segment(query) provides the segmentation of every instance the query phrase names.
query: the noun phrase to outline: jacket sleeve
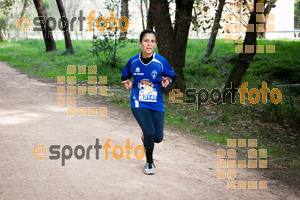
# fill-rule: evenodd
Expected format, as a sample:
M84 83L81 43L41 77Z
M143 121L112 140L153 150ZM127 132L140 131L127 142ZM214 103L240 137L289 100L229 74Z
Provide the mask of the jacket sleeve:
M176 78L176 75L172 68L166 59L164 60L163 71L163 76L164 76L169 80L170 84L174 82L175 82Z
M130 71L131 65L131 58L127 63L125 67L122 72L121 77L122 81L124 81L131 78L133 75Z

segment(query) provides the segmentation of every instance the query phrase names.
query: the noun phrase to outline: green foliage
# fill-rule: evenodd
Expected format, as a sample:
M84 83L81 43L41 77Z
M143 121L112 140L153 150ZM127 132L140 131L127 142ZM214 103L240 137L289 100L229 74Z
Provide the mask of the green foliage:
M243 80L256 79L263 79L268 82L275 81L283 84L300 83L300 61L299 56L300 46L300 42L295 40L274 40L258 39L258 45L275 45L276 50L275 54L263 53L265 54L256 54L253 61L250 65L243 79ZM238 54L234 54L234 45L224 43L224 40L216 39L216 47L211 57L207 59L204 57L206 46L208 40L198 40L190 39L188 43L186 56L186 65L184 71L187 81L197 80L197 84L205 84L209 81L211 81L211 75L218 78L214 80L217 86L220 85L218 79L226 81L237 60ZM200 69L196 68L206 65L219 71L216 75L214 72L208 71L210 75L206 77L204 76L198 77L202 74L197 73ZM200 52L196 54L193 52Z
M271 45L275 45L276 49L276 54L257 54L255 57L248 70L248 74L252 74L259 77L264 77L266 81L278 80L283 83L287 83L291 84L300 82L300 62L299 55L300 43L296 41L288 41L290 42L284 41L285 42L279 41L275 41L259 40L257 44ZM277 55L280 54L280 56Z
M121 61L123 61L121 57L117 55L117 52L119 48L123 48L125 45L125 40L124 40L119 37L117 38L114 34L109 31L105 31L105 32L98 36L94 35L93 37L91 54L92 52L94 57L95 55L97 58L98 63L103 63L103 64L113 68L116 68ZM100 38L103 37L104 39Z
M0 3L0 41L1 43L4 39L4 36L3 31L7 29L8 23L8 21L7 16L12 7L15 2L15 0L1 0Z
M216 143L226 144L227 140L227 137L221 136L217 136L213 134L209 133L207 133L202 136L204 137L210 141Z
M300 119L300 107L296 105L299 100L293 98L297 95L297 92L299 95L299 88L294 91L293 90L295 89L290 89L286 88L286 89L281 88L281 92L284 94L284 98L283 98L281 103L277 104L270 103L263 106L262 105L262 110L261 114L264 121L269 122L287 122L293 124L294 124L300 128L300 123L299 125Z
M108 24L104 24L104 22L101 22L100 25L101 27L106 26L106 30L101 32L97 35L94 32L93 36L92 47L91 54L92 52L93 56L96 56L97 58L98 63L102 63L107 66L113 68L117 68L118 66L122 61L122 57L117 55L118 50L123 48L125 47L127 42L132 42L132 40L127 40L121 37L121 32L118 26L118 23L114 23L113 27L108 26ZM118 18L120 2L119 4L119 1L113 0L105 0L104 4L106 9L110 11L116 11L117 18ZM102 17L102 15L99 11L99 17ZM95 29L95 25L93 28ZM113 30L113 32L110 31Z
M7 17L3 14L1 12L0 17L0 30L5 30L6 29L8 24L7 23Z
M192 66L188 67L185 68L185 72L188 74L199 77L215 77L219 75L220 73L220 71L214 68L214 67L207 64L201 65L193 64Z
M219 118L220 121L226 123L224 122L229 122L230 120L230 113L229 112L226 112L222 113L222 114Z
M10 9L11 11L11 9L15 2L15 0L2 0L0 3L0 11L3 12L4 16L5 15L7 14Z
M8 24L7 23L7 19L5 15L1 14L0 15L0 41L3 41L4 35L3 36L3 31L7 28Z
M78 41L74 40L72 41L75 54L69 54L65 52L64 44L64 40L60 40L56 41L58 51L52 52L44 52L44 40L23 40L18 42L5 43L1 43L1 45L5 45L9 44L12 47L4 48L0 48L0 60L3 61L9 62L11 66L15 67L24 71L29 72L37 76L45 77L51 79L55 80L57 76L61 76L66 75L66 69L68 65L73 65L77 66L82 65L97 65L98 69L98 75L107 76L108 86L113 85L120 85L120 69L115 69L109 68L101 63L97 63L97 59L92 56L88 51L90 47L90 41ZM87 75L78 75L77 78L78 81L83 81L87 79Z

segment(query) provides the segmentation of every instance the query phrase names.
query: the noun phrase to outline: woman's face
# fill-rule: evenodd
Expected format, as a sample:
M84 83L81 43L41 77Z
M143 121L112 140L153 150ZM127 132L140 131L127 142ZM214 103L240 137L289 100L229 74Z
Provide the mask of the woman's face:
M146 33L142 39L143 40L139 42L141 46L142 52L145 55L151 55L153 52L157 44L155 35L152 33L147 33L147 35Z

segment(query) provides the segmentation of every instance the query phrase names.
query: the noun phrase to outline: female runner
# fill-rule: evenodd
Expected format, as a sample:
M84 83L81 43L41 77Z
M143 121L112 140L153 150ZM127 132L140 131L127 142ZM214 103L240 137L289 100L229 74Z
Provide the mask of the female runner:
M138 54L130 58L122 72L122 82L127 90L132 86L130 78L134 76L134 80L130 99L132 112L143 132L142 139L146 154L146 163L144 167L144 173L148 175L154 174L153 153L154 143L160 143L163 139L164 113L164 102L162 94L163 87L166 87L170 84L175 81L175 74L167 60L165 58L154 52L154 50L157 44L157 34L152 30L144 30L140 35L139 43L141 47L141 53Z

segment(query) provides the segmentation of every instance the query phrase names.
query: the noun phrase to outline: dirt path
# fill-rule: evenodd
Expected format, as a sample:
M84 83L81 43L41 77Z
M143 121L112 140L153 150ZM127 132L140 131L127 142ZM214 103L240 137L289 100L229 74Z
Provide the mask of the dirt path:
M141 144L140 137L141 132L132 115L121 115L119 110L109 107L107 117L83 117L77 116L71 117L66 115L66 107L56 105L56 84L39 81L38 79L32 78L3 63L0 63L0 149L1 153L0 160L1 177L0 188L0 199L214 199L299 199L298 194L287 186L277 181L268 179L264 174L264 170L237 170L237 180L263 180L268 181L268 190L262 190L230 190L226 189L226 180L217 179L216 152L219 147L210 144L196 137L183 135L169 130L165 130L165 140L160 144L155 146L154 156L156 167L156 176L145 176L142 171L145 160L136 160L132 149L130 160L126 160L125 156L119 160L114 159L110 150L108 160L104 160L104 149L100 149L100 158L95 160L95 150L91 150L90 159L77 160L74 156L66 162L65 166L61 166L61 160L36 160L32 153L33 149L36 145L43 145L49 150L50 145L61 144L60 153L63 145L69 145L74 149L76 145L82 145L85 149L90 145L94 145L97 137L102 146L108 138L112 138L112 147L119 143L123 148L126 143L126 138L130 138L133 147Z

